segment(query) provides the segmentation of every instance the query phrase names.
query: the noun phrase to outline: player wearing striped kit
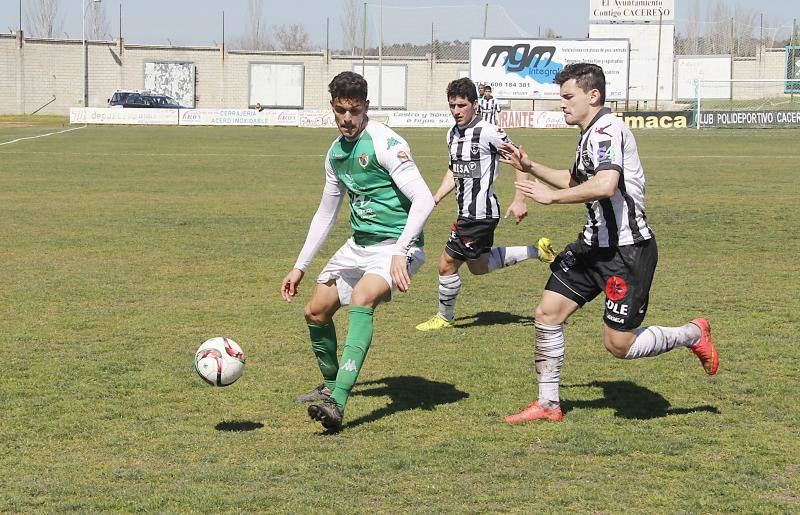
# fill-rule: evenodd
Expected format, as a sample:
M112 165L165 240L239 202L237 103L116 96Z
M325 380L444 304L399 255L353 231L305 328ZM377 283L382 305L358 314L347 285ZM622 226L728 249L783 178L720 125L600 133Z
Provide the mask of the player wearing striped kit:
M500 105L492 95L492 89L490 85L485 85L481 94L478 105L478 112L483 119L483 120L493 124L498 124L499 120L499 114L501 109Z
M630 129L608 109L603 107L605 96L605 78L602 68L596 64L576 63L565 66L554 81L560 85L561 105L567 123L581 128L574 165L571 170L556 170L531 161L522 149L506 144L500 145L507 163L522 171L532 174L542 182L523 180L516 184L517 191L543 205L584 203L587 208L587 222L578 240L566 246L551 265L552 272L535 312L535 367L539 386L538 399L520 412L505 418L510 424L536 420L560 421L563 417L559 395L560 373L564 357L564 323L578 309L604 291L606 299L603 318L604 344L608 351L617 358L634 359L659 355L679 347L689 348L699 359L707 375L716 374L720 359L711 338L709 323L705 318L697 318L679 327L641 326L648 308L649 294L658 257L655 237L645 217L645 178L635 139Z
M436 205L455 188L457 204L457 218L439 261L439 300L438 313L416 327L420 332L454 327L456 300L461 290L460 268L465 262L473 275L485 274L530 258L537 258L545 262L553 261L553 254L549 239L541 237L535 245L508 247L492 247L495 229L500 220L500 206L493 187L500 167L499 145L512 142L502 129L485 121L477 115L477 95L475 85L468 77L451 82L447 89L449 107L456 123L448 133L447 138L450 165L434 198ZM518 194L506 212L506 216L513 214L517 223L528 215L523 196ZM517 172L519 178L525 178L525 173Z

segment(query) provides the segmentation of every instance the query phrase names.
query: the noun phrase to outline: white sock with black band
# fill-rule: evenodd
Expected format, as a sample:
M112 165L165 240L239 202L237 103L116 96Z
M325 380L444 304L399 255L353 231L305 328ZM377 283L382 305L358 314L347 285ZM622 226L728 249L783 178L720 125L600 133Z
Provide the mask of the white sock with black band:
M564 359L564 351L565 347L564 340L563 325L549 325L535 321L536 338L535 365L539 388L539 394L538 398L541 404L546 401L553 404L558 404L560 398L559 394L560 374Z
M488 271L491 272L498 269L513 265L524 260L532 258L538 258L539 253L534 244L530 246L495 247L490 250L488 264Z
M458 273L446 276L439 276L439 315L444 319L450 321L454 320L456 299L460 292L462 282Z
M660 355L680 346L689 347L697 343L701 337L701 332L699 327L692 323L688 323L680 327L671 327L651 326L640 328L635 331L636 337L627 354L625 359L635 359Z

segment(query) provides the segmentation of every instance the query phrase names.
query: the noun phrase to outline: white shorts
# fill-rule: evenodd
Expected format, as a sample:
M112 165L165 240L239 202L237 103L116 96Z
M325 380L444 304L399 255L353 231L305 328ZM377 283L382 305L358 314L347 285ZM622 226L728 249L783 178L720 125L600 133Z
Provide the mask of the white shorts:
M392 259L396 241L388 240L374 245L366 246L357 245L351 236L346 242L331 258L317 278L317 283L326 283L332 279L336 282L340 303L348 306L354 288L363 275L369 273L378 275L385 280L393 291L395 287L390 273ZM416 247L411 247L407 254L408 260L407 268L410 276L414 275L425 261L425 255L423 249Z

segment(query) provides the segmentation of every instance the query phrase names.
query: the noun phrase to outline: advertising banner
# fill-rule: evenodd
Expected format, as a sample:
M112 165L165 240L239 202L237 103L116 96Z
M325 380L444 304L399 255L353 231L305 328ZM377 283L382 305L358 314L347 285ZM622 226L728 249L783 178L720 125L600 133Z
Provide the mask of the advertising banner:
M694 126L694 111L661 111L655 112L639 111L637 112L630 112L614 113L619 117L632 129L647 128L689 128Z
M298 125L299 127L312 128L335 128L336 126L332 110L316 111L307 110L309 111L302 111L299 116Z
M629 44L627 40L613 39L575 40L501 39L472 39L470 47L470 76L474 82L491 85L495 98L512 99L530 99L535 100L559 98L559 86L553 83L554 78L566 65L579 62L595 63L603 67L606 78L606 100L625 100L628 89Z
M732 112L700 112L700 127L754 127L754 128L767 126L774 127L800 127L800 111L736 111Z
M449 111L399 111L395 112L386 112L388 115L387 124L392 127L435 127L448 128L454 125L454 120Z
M192 109L190 110L180 110L180 125L218 125L241 126L298 126L299 110L264 110L260 111L253 109Z
M179 125L179 109L160 109L148 108L144 109L128 108L70 108L70 123L105 124L128 125Z
M645 22L658 23L660 18L662 22L672 22L675 18L675 0L590 0L590 23L599 22L633 22L640 23Z
M504 128L569 128L564 119L563 112L547 111L501 111L499 114L499 125Z

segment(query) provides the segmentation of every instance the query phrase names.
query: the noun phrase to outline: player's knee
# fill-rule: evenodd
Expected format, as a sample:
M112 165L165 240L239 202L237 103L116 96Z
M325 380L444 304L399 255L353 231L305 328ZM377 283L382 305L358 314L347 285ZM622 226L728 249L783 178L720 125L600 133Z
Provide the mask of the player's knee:
M380 301L381 300L377 299L370 293L355 291L351 296L350 302L350 306L354 306L370 308L375 308Z
M559 325L564 322L563 318L560 313L557 312L540 303L536 308L534 315L535 320L543 324L554 325Z
M606 350L616 358L620 359L624 359L627 357L631 344L628 342L621 339L612 337L608 334L604 335L604 343Z
M312 324L318 325L322 325L330 321L330 315L323 310L317 308L309 302L305 307L304 312L305 319L307 323Z
M459 269L459 265L454 261L456 260L448 259L443 255L439 262L438 267L438 274L441 276L447 276L452 275L457 273Z

